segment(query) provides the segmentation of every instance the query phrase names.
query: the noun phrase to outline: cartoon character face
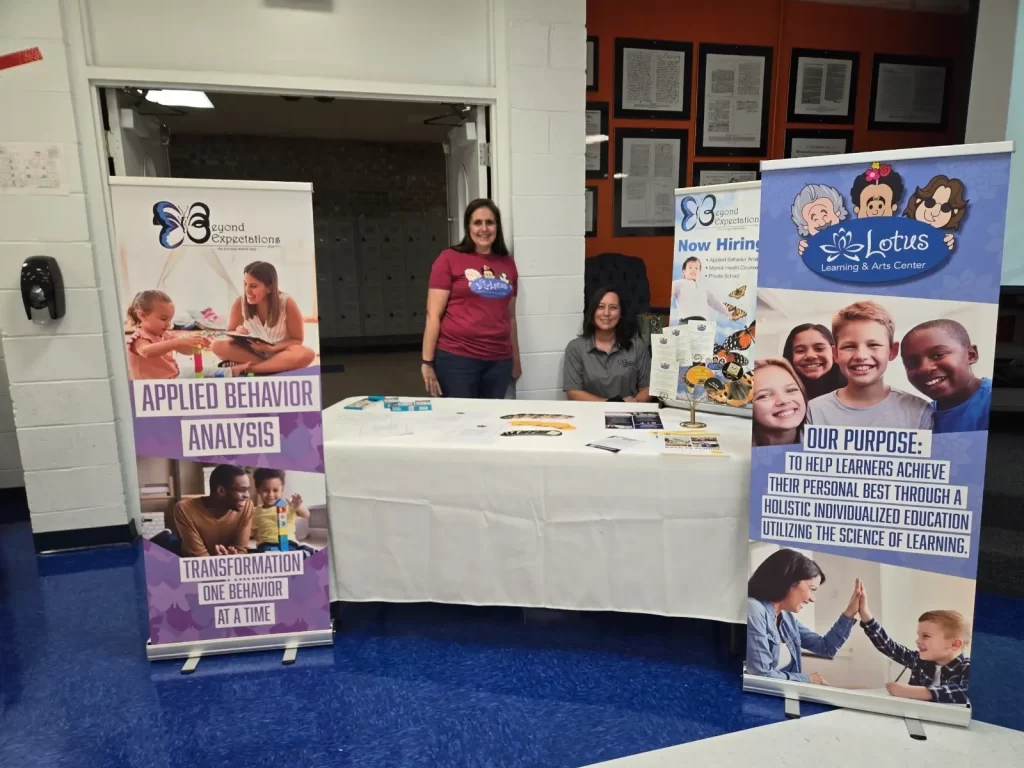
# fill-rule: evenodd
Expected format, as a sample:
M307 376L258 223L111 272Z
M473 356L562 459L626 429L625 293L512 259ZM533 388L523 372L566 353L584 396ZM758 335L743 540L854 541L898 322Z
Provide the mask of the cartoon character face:
M965 187L961 180L938 175L931 179L925 187L916 189L909 201L904 215L936 228L950 230L957 230L966 214L969 202L965 197Z
M932 196L921 201L914 214L917 220L937 228L943 228L948 225L954 214L954 206L950 203L951 189L946 186L939 186Z
M833 202L827 198L818 198L803 206L802 214L809 236L813 236L824 229L838 223L842 220L835 209Z
M510 283L508 278L507 273L502 272L499 276L500 280L506 283Z
M875 217L890 217L894 215L899 205L893 202L893 190L886 184L873 184L867 186L860 192L860 196L854 207L854 211L858 218Z
M854 212L858 218L879 217L890 217L896 215L904 190L903 178L890 164L873 162L865 171L857 176L851 189L851 199L854 204Z
M487 278L494 278L494 274L492 270L489 266L485 265L483 269L483 276Z

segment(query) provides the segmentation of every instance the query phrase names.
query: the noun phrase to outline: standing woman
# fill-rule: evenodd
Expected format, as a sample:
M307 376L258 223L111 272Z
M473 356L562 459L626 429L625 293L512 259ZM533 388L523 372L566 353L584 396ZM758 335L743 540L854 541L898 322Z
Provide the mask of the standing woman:
M834 338L828 327L818 324L806 323L794 327L789 334L784 345L783 357L792 364L806 390L806 396L808 401L846 386L847 382L833 358Z
M518 279L516 267L504 241L500 213L496 205L488 199L476 199L468 205L464 214L464 237L460 243L443 251L434 262L429 282L426 324L422 346L421 370L427 392L435 397L503 399L512 380L518 379L521 373L515 311Z

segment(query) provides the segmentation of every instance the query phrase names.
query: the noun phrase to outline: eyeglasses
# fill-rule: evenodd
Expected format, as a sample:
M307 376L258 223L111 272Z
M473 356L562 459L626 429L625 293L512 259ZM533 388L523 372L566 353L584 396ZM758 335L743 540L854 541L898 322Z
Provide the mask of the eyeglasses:
M941 212L946 213L951 213L953 210L953 206L948 202L940 204L938 202L935 198L927 198L922 201L924 206L930 209L939 204Z

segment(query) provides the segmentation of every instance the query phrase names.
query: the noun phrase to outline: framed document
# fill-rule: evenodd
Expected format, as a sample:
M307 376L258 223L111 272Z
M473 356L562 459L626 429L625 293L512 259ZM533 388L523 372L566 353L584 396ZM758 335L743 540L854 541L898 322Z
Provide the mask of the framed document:
M613 232L615 236L653 236L673 234L675 221L675 189L685 185L688 132L682 129L655 129L617 128L615 132L616 152L614 195L615 218Z
M587 36L586 61L586 88L587 92L596 92L599 88L599 50L598 37L594 36Z
M585 237L596 237L597 231L596 227L598 212L598 196L599 188L592 186L587 186L585 189Z
M699 48L698 94L696 155L735 156L747 156L758 157L766 155L773 53L770 47L701 44Z
M787 129L785 144L785 158L801 158L830 155L847 154L852 151L853 135L853 130L799 129Z
M854 122L859 61L859 54L855 52L816 50L811 49L793 49L792 54L789 89L788 122L834 123L850 123Z
M692 43L624 38L615 38L615 117L621 118L690 120Z
M585 111L587 141L586 148L586 178L600 179L608 177L608 147L609 125L608 104L604 102L588 102Z
M692 165L691 186L700 186L758 180L761 178L759 163L753 162L735 162L737 163L696 161Z
M943 132L947 129L949 100L951 85L952 60L947 58L933 58L876 54L873 60L872 84L869 111L868 128L878 130L910 130Z

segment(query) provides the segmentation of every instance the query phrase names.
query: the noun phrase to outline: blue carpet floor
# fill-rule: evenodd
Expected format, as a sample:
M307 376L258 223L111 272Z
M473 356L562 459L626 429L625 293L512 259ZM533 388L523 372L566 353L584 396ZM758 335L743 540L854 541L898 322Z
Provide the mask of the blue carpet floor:
M780 700L740 692L740 659L728 655L727 635L712 623L615 614L554 614L554 620L524 619L523 611L422 605L357 605L346 608L334 647L301 651L295 666L282 667L279 654L266 653L207 658L193 676L180 676L180 662L149 663L145 659L144 592L140 551L136 546L36 558L27 524L0 525L0 766L293 766L577 766L782 720ZM1024 729L1018 694L1024 687L1024 600L980 595L972 657L972 695L977 719ZM804 705L805 715L825 709Z

